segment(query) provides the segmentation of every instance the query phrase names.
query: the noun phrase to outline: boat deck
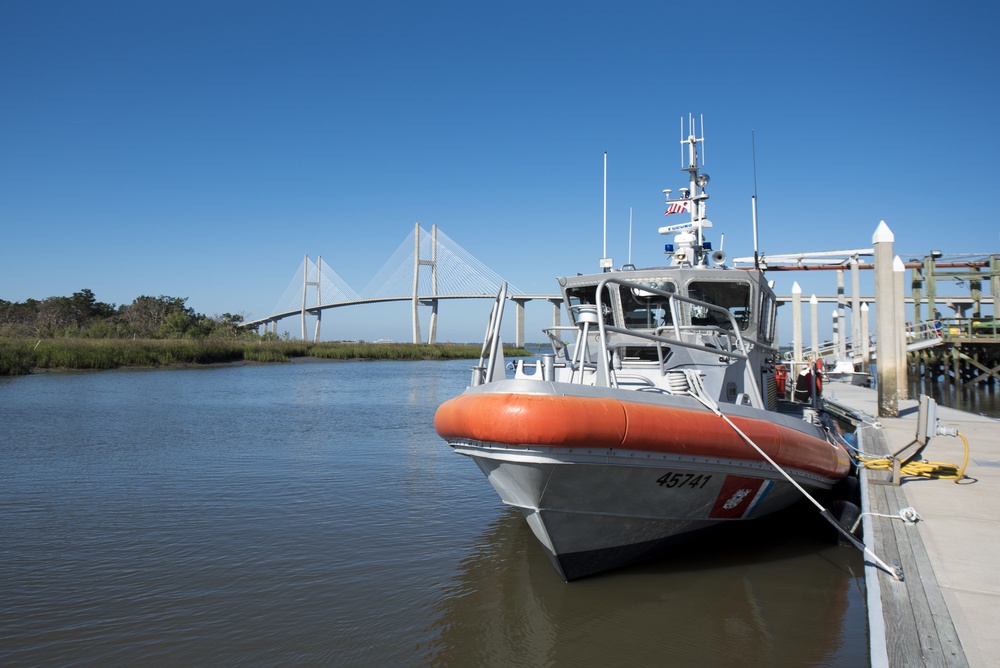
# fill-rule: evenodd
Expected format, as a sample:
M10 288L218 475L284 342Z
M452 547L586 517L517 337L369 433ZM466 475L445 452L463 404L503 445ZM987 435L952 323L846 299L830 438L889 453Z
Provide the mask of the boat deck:
M872 665L912 666L990 666L1000 651L1000 572L996 567L996 557L1000 550L1000 521L995 510L1000 502L1000 421L939 406L936 411L942 425L955 426L970 442L970 456L965 481L904 477L900 486L881 484L891 479L891 471L865 470L862 480L863 511L892 517L868 516L865 521L865 543L884 561L901 565L904 579L900 583L865 559ZM900 417L875 419L860 430L861 446L871 455L885 455L899 450L915 439L918 408L917 400L899 401ZM826 388L826 397L847 413L877 414L876 390L831 382ZM961 464L965 452L960 438L939 436L932 439L923 455L930 460ZM899 515L904 508L914 508L921 519L909 525Z

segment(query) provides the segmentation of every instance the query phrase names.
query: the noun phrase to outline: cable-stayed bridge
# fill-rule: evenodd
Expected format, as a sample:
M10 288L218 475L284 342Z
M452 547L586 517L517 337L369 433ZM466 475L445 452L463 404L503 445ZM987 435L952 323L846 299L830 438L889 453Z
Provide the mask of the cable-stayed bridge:
M319 256L314 263L306 255L298 272L269 316L245 322L246 326L270 328L276 335L278 321L295 317L301 320L302 340L307 340L306 315L316 316L313 341L319 341L323 312L329 309L377 303L407 301L411 303L413 343L422 342L418 307L423 306L431 307L427 343L436 343L439 301L458 299L495 299L501 285L505 280L434 226L429 233L418 224L362 291L356 292ZM553 304L553 324L559 326L561 295L526 295L508 282L507 298L516 304L516 346L524 345L524 304L532 300L546 300Z

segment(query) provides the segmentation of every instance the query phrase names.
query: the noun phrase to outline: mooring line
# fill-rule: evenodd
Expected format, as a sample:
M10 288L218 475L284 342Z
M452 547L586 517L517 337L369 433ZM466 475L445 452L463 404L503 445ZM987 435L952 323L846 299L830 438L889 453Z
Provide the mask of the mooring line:
M731 426L737 434L749 444L769 463L815 506L820 510L820 514L856 547L871 558L897 581L903 581L902 569L897 567L891 567L860 541L841 526L825 507L821 504L799 484L778 464L727 416L721 412L717 403L708 396L700 376L695 370L685 370L689 377L689 382L691 386L690 394Z

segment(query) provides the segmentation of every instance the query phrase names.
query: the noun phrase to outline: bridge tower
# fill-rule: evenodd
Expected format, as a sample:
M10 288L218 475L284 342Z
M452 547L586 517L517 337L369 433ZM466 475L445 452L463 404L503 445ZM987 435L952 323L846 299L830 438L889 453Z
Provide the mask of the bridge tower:
M417 344L421 343L420 324L419 320L418 307L421 303L419 296L419 272L421 264L431 266L431 290L432 298L426 301L431 307L431 313L429 326L428 343L432 344L436 342L436 333L438 309L438 299L434 298L438 293L437 270L437 226L432 224L431 237L431 260L420 260L420 235L421 229L418 221L415 225L414 277L413 281L412 304L413 334L413 343Z
M311 286L316 286L316 306L322 305L321 294L321 269L322 263L321 256L317 256L316 271L316 281L310 281L308 276L309 270L309 260L308 255L305 255L303 267L303 284L301 314L301 337L302 341L307 341L306 327L307 299L308 288ZM315 313L316 317L316 322L314 336L314 342L319 342L321 329L322 310L316 309Z

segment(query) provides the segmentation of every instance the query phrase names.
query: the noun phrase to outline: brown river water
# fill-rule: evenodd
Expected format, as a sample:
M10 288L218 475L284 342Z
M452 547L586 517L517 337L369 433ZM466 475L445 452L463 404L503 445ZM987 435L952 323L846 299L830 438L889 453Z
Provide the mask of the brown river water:
M474 463L452 452L433 430L433 412L442 401L464 390L471 361L427 362L334 362L173 370L46 374L0 380L0 666L76 665L587 666L591 665L858 666L869 660L862 560L855 550L834 544L811 506L720 532L658 561L568 584L555 573L518 512L503 506Z

